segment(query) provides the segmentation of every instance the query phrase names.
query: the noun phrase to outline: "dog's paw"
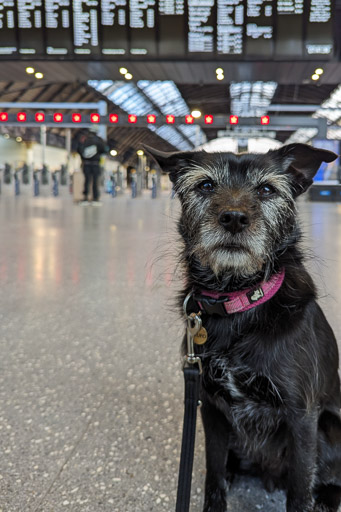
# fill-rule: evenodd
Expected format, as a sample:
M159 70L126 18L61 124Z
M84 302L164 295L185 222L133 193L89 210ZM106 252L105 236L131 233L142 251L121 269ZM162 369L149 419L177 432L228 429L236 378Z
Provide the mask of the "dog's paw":
M296 499L298 500L293 500L287 501L287 509L286 507L287 512L316 512L315 505L313 500L306 500ZM320 510L322 511L317 511L320 512L327 512Z
M226 483L221 489L220 487L210 490L206 490L205 498L205 502L203 512L226 512L227 503L226 500L226 495L229 485Z
M330 509L321 504L316 504L314 510L314 512L330 512Z

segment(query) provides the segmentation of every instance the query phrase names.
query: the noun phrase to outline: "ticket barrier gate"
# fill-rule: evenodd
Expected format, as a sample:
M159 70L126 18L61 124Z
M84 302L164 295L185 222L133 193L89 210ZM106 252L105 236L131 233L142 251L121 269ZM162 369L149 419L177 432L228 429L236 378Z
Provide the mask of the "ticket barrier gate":
M25 185L29 185L30 181L30 170L28 165L26 164L25 163L21 169L22 175L22 184Z
M54 197L57 197L59 194L59 190L58 173L61 171L55 171L51 173L52 177L53 184L52 187L52 192Z
M116 175L116 189L117 193L123 193L124 188L123 187L123 173L121 170L117 170Z
M68 177L67 166L65 165L61 165L60 172L60 185L63 186L67 186Z
M123 192L123 172L119 170L116 170L118 171L112 173L110 177L110 181L108 184L107 192L111 194L112 197L116 197L118 194L122 194ZM136 183L134 181L133 179L133 183ZM135 184L133 185L135 188Z
M137 196L137 178L136 173L132 173L131 178L131 184L132 198L136 198Z
M15 194L16 196L20 195L20 185L19 174L21 170L22 169L16 169L14 172L14 177L15 183L14 181L15 189Z
M113 198L115 198L117 195L117 185L116 180L114 175L113 173L110 177L111 184L111 188L110 193Z
M33 186L34 191L34 195L35 197L39 196L40 192L40 187L39 174L39 170L34 170L33 175L33 180L34 188Z
M152 193L152 199L155 199L157 196L157 178L156 174L153 174L152 177L152 189L151 187Z
M11 184L12 180L12 169L10 165L11 164L6 163L5 166L4 170L4 174L3 178L4 180L4 184L9 185Z
M41 171L41 184L44 185L48 185L49 183L49 174L48 167L45 165L43 165Z

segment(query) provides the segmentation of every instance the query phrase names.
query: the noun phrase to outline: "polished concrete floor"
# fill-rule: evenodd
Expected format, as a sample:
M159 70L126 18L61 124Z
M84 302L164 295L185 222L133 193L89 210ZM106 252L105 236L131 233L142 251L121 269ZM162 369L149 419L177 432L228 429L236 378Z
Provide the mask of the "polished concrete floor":
M177 202L166 195L152 201L149 195L133 200L126 196L113 199L105 196L103 208L75 206L69 197L58 198L0 197L0 335L1 357L0 390L0 512L138 512L174 510L183 410L183 388L179 348L183 325L172 305L180 278L175 271ZM337 335L341 339L340 298L341 282L341 205L302 202L300 208L311 258L309 264L319 286L322 304ZM235 483L229 498L229 511L285 512L282 493L266 494L257 481L241 479ZM193 481L192 512L201 512L203 502L204 462L202 426L199 421Z

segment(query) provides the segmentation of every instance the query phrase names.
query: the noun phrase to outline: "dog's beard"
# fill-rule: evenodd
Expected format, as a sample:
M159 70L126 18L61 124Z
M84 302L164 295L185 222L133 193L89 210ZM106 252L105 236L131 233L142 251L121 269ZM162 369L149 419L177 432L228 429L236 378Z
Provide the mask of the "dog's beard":
M217 277L227 271L236 276L251 276L257 273L263 266L265 259L260 257L257 258L244 249L229 249L218 248L203 257L201 261L205 266L209 266Z
M197 256L202 265L211 269L216 276L220 276L226 272L237 277L254 275L260 271L264 265L268 257L269 244L265 232L259 229L256 236L250 234L247 236L240 234L232 238L224 234L222 235L217 232L213 232L203 229L199 234L198 241L194 245L191 252Z

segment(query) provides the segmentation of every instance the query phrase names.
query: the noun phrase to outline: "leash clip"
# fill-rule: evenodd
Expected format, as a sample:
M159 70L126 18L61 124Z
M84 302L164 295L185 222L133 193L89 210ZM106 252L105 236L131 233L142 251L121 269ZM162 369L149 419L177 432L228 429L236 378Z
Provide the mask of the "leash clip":
M202 321L199 315L195 313L191 313L188 317L186 312L187 322L187 353L184 358L185 366L197 364L199 369L199 373L202 374L202 365L201 358L195 355L194 348L194 338L200 330L202 326ZM191 297L187 296L184 303L184 310L186 311L187 302L185 301Z

